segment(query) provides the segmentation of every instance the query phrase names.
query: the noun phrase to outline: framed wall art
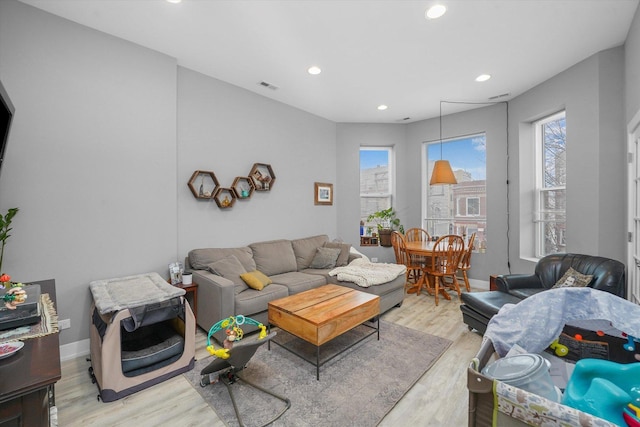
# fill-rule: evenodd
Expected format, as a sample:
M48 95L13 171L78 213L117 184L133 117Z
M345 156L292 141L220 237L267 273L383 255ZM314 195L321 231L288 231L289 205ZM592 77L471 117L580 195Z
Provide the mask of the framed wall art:
M333 184L316 182L314 185L314 205L333 205Z

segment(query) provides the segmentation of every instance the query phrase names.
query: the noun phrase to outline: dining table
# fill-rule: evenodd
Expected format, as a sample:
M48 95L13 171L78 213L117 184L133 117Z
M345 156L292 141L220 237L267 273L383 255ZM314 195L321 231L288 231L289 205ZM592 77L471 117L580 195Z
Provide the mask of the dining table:
M406 241L406 251L410 257L424 257L430 260L434 252L436 241L429 241L421 240L419 241ZM414 293L418 294L423 287L430 295L434 295L434 287L427 275L428 267L425 265L422 269L422 273L419 279L415 285L407 290L407 293ZM451 296L446 291L446 286L439 287L439 292L446 300L451 300Z

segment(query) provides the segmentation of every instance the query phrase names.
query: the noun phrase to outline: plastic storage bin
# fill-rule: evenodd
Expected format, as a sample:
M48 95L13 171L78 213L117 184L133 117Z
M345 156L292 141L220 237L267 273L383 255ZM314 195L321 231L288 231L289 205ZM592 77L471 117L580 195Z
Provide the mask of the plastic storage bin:
M495 379L499 380L527 391L557 402L561 400L561 395L554 385L549 372L550 362L541 356L536 354L521 354L499 359L488 365L482 370L482 374Z

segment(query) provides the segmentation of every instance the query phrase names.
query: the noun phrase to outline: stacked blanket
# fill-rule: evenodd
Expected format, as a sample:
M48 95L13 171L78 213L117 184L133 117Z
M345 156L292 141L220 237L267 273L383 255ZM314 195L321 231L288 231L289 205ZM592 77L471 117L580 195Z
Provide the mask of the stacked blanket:
M400 275L406 273L406 266L397 264L379 263L374 263L362 258L358 258L351 262L349 265L335 268L329 272L329 276L336 276L339 281L353 282L361 287L368 287L385 283L393 280Z

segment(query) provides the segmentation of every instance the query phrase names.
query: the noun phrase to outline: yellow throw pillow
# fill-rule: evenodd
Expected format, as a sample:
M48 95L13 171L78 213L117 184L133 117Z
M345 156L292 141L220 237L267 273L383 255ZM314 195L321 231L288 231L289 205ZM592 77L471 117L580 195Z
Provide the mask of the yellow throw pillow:
M240 276L243 281L250 287L257 290L262 290L266 286L272 283L272 280L261 272L255 269L254 271L241 274Z

